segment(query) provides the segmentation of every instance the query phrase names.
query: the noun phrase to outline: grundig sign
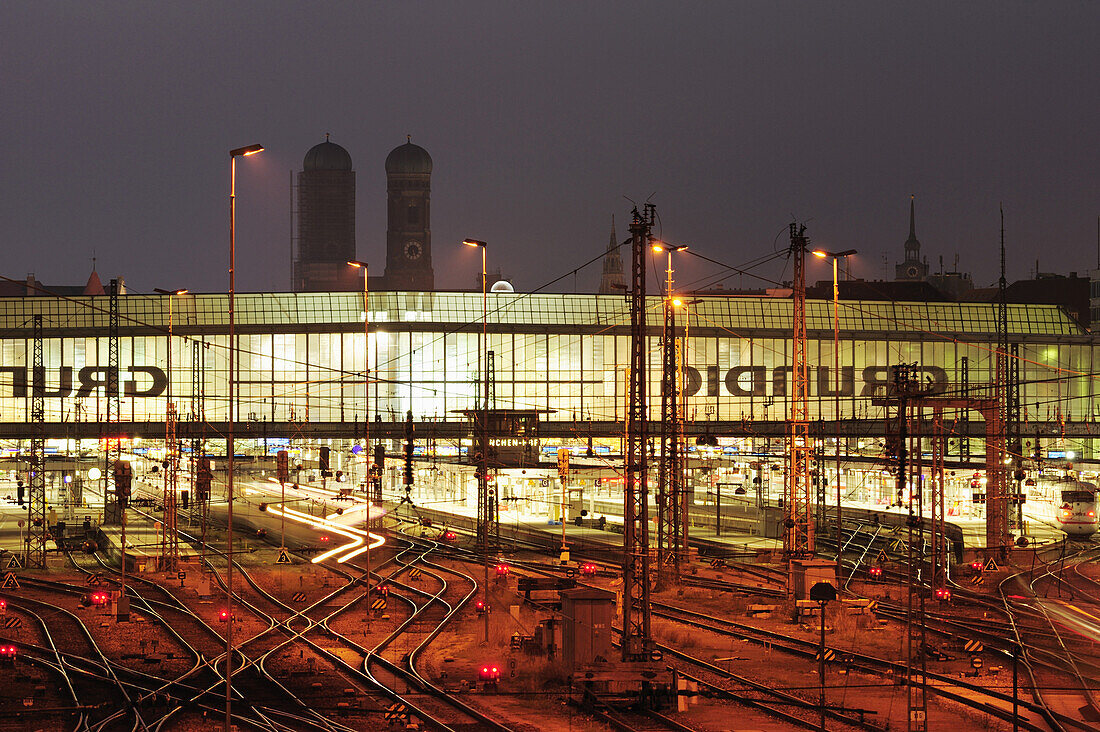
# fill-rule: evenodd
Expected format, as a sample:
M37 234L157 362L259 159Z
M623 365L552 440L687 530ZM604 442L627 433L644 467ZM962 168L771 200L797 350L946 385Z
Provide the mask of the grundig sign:
M47 389L45 368L34 369L33 378L28 386L28 367L0 367L0 374L11 374L11 397L26 397L29 389L34 396L51 397L64 397L73 396L80 398L96 395L110 396L108 392L111 373L110 367L87 366L80 369L77 375L78 383L74 392L73 367L63 367L49 370L57 374L56 380ZM164 393L168 382L165 373L161 368L152 366L133 366L125 369L129 376L124 381L118 378L122 374L115 374L114 383L122 386L124 397L156 397Z
M783 397L788 395L788 381L793 370L791 366L771 368L769 380L768 368L761 366L734 367L726 371L723 378L719 381L719 366L707 366L704 373L693 367L684 367L684 395L695 396L705 389L705 396L718 396L720 385L724 385L726 392L736 397L768 397L767 383L771 384L770 396ZM829 367L822 366L809 368L811 383L816 382L815 396L855 396L866 397L887 395L892 391L892 373L890 367L878 366L868 366L861 370L862 386L857 396L855 389L855 367L841 367L839 393L835 389L833 376ZM926 366L915 370L924 374L923 379L929 387L929 394L942 394L948 387L947 373L942 367Z
M724 385L726 393L736 397L764 397L769 395L768 382L772 397L788 396L788 383L793 367L777 367L770 370L762 366L747 366L728 369L720 380L719 366L706 366L703 371L693 367L684 367L684 395L718 396L720 387ZM50 369L50 377L57 373L57 379L47 386L47 369L36 369L29 380L27 367L0 367L0 374L11 374L11 397L41 396L49 398L107 396L110 368L87 366L78 370L75 391L73 367ZM835 391L830 367L811 367L811 383L816 382L815 395L822 397L828 396L869 397L889 394L892 386L891 368L883 366L869 366L861 369L861 390L856 394L855 371L854 367L842 367L839 394ZM122 388L122 397L158 397L166 391L167 377L161 368L153 366L133 366L125 369L129 378L113 380ZM944 393L948 387L947 373L942 367L925 366L918 369L932 394Z

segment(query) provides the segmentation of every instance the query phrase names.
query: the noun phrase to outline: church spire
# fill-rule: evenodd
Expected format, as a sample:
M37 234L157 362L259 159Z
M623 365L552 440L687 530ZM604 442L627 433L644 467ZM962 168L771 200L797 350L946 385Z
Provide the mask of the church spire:
M915 195L911 193L910 222L910 226L909 241L916 241L915 228Z
M911 194L910 203L910 227L909 236L904 245L904 262L895 266L895 274L896 280L912 281L923 280L928 276L928 263L922 260L920 251L921 246L915 232L915 195Z
M603 261L603 269L599 292L601 294L621 293L625 285L623 278L623 265L615 228L614 215L612 215L612 222L610 237L606 252Z

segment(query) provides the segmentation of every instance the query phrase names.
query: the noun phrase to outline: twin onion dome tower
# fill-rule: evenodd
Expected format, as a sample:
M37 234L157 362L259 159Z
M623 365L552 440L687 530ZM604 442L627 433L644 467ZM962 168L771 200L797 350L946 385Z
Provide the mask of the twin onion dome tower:
M346 263L356 258L355 205L356 181L350 154L341 146L331 141L327 138L306 153L297 186L297 246L293 277L293 290L297 292L318 291L354 291L362 288L361 272ZM430 211L430 181L433 161L427 151L409 140L390 152L385 161L387 184L387 225L385 270L381 277L371 276L369 285L372 290L434 290L434 274L431 261Z

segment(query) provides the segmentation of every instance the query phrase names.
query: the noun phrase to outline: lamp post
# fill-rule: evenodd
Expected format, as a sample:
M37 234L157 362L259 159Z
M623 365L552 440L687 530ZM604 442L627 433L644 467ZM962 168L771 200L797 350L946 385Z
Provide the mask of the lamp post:
M657 517L658 532L657 589L663 590L668 579L666 575L666 562L671 559L672 566L672 582L677 585L680 580L680 568L683 549L679 507L681 494L680 457L681 452L678 403L679 379L675 343L675 318L673 308L673 276L672 261L673 253L688 249L686 245L674 245L656 240L651 246L653 252L666 254L666 275L663 296L661 419L661 467L658 484Z
M364 369L365 375L364 388L365 396L364 419L364 435L366 446L367 483L368 487L367 534L365 557L366 567L366 579L368 603L371 599L370 550L371 539L370 530L372 523L371 514L372 506L371 463L372 457L370 440L369 397L370 370L369 365L369 326L368 289L368 263L356 260L349 260L347 264L363 271L364 344ZM370 630L370 611L366 616L366 631Z
M489 531L493 506L488 499L488 428L489 384L488 375L485 371L487 360L487 283L486 256L487 242L466 237L463 241L464 245L480 248L481 254L481 283L483 307L482 312L482 329L478 352L479 372L483 386L483 395L479 418L479 433L480 455L478 496L479 506L483 506L484 514L483 525L478 528L484 554L483 610L484 624L484 643L489 644L489 624L488 620L489 608L488 588L489 582Z
M265 150L261 144L254 144L230 150L231 165L230 176L230 230L229 263L228 328L229 347L228 352L228 387L229 391L228 406L228 419L226 435L227 461L227 551L226 610L227 614L226 641L225 732L231 732L231 709L233 637L232 633L233 623L232 603L233 597L233 510L234 488L234 426L236 406L236 379L235 300L235 181L236 159L256 154Z
M837 544L836 576L838 584L843 577L842 554L843 547L842 526L842 500L840 478L841 473L840 392L839 326L838 305L839 298L838 279L838 260L844 257L847 265L847 258L857 253L853 248L835 253L822 250L812 251L815 257L832 259L833 288L834 342L834 388L835 412L834 417L836 429L835 473L837 504L836 522Z

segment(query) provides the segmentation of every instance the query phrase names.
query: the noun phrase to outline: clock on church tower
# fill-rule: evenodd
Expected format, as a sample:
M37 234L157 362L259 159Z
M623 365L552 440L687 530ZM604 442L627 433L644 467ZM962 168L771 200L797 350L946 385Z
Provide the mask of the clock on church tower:
M432 160L427 151L409 141L389 152L386 162L388 213L386 266L384 275L386 288L393 290L434 290L434 274L431 262L430 227L430 177L432 170Z

